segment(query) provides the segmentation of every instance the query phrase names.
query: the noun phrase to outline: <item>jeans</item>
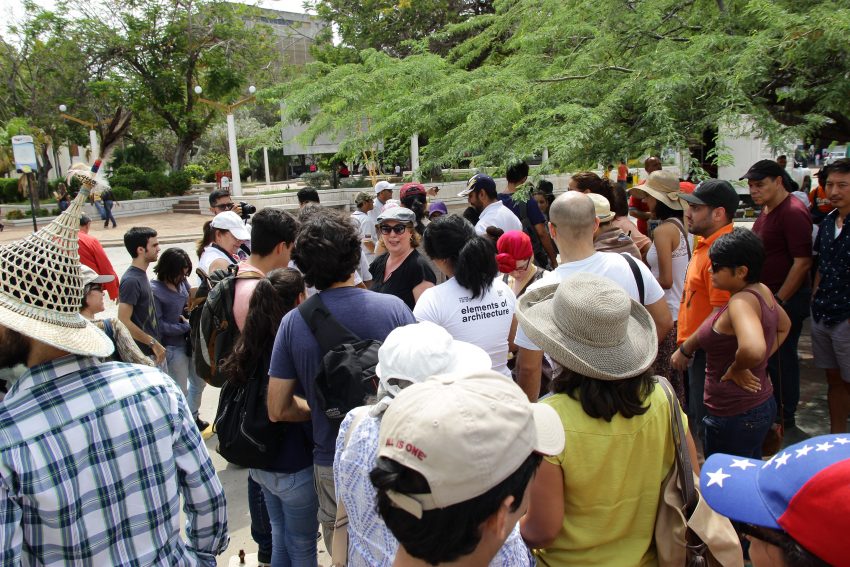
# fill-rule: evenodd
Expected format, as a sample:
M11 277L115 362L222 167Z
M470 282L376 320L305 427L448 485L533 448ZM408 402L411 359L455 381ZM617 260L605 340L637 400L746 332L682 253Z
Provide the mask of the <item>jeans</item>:
M707 414L704 402L705 372L706 370L706 358L705 351L698 349L694 354L688 368L688 400L687 415L693 434L700 439L704 441L704 430L703 419Z
M715 453L722 453L755 459L762 459L762 445L776 415L777 407L776 400L771 396L765 402L741 414L730 416L721 416L707 415L703 420L705 433L704 450L706 458Z
M101 219L105 221L107 218L106 212L102 201L94 201L94 205Z
M104 202L104 206L105 212L102 216L104 221L104 227L107 227L109 222L112 222L113 227L117 227L117 223L112 213L112 210L114 205L114 201L108 200Z
M798 343L801 335L804 319L809 316L810 308L811 289L804 287L799 290L785 303L784 308L790 319L791 323L789 334L776 353L768 359L768 370L774 389L774 396L777 402L777 407L781 409L786 427L791 427L795 425L795 415L800 395L800 371L798 355ZM780 417L777 412L776 422Z
M270 563L273 550L273 533L264 493L262 486L254 479L249 470L248 483L248 495L249 513L251 521L250 529L252 539L258 544L258 561L261 563Z
M313 567L317 566L318 500L313 484L313 474L312 467L307 467L295 473L280 473L255 469L251 469L250 474L262 488L271 525L273 537L272 567Z
M321 524L323 539L327 549L332 551L334 526L336 518L336 506L335 487L332 466L324 466L314 464L313 469L315 489L319 499L318 516L318 520Z
M191 357L186 353L185 346L169 346L166 346L166 358L169 375L179 386L187 399L188 404L193 417L197 418L202 399L202 395L206 384L203 379L196 374Z

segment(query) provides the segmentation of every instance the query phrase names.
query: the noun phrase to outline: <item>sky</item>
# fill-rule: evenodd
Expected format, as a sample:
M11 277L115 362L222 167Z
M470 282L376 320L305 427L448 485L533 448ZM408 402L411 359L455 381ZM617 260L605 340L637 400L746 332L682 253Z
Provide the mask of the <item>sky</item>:
M0 35L5 35L9 24L17 22L21 20L24 14L23 0L0 0ZM258 5L263 7L292 12L304 13L305 11L302 6L304 0L231 0L246 4ZM50 9L54 7L56 3L55 0L35 0L35 3L45 8Z

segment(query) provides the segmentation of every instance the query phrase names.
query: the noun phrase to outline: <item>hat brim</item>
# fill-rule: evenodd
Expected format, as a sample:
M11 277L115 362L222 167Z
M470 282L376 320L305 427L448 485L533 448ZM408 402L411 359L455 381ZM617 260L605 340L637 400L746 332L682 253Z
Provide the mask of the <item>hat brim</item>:
M535 403L532 406L534 419L535 437L534 451L546 456L556 456L563 452L565 445L564 426L556 410L547 404Z
M244 225L243 226L226 229L238 240L246 241L251 239L250 233Z
M768 508L758 486L759 473L765 465L764 461L717 453L708 458L701 469L700 482L700 490L708 505L715 511L735 521L776 529L782 529ZM712 479L712 475L722 475L722 481L718 482Z
M565 335L556 320L569 314L554 314L552 307L552 299L559 284L552 284L525 293L520 299L516 315L522 329L533 342L562 366L586 376L602 380L620 380L638 376L651 367L656 357L658 348L655 323L645 308L632 299L626 336L619 345L601 347L585 344Z
M465 341L453 340L449 349L450 359L445 369L438 374L462 374L469 375L489 370L492 366L492 361L489 355L481 348ZM384 380L397 379L415 383L424 381L429 376L419 377L397 375L391 376L384 376L385 372L382 368L379 360L375 368L377 377Z
M77 329L44 321L23 315L0 304L0 325L69 353L87 356L105 357L112 354L115 348L113 343L106 334L80 315L80 320L86 324Z
M457 196L460 197L466 197L476 189L473 188L468 188L470 189L465 189L458 193Z
M386 191L392 191L397 187L394 185L389 185L391 186L386 186L379 188L381 189L375 188L375 194L376 196L380 194L381 192Z
M613 211L608 214L603 216L596 215L600 223L605 223L613 220L617 216L616 215Z
M692 193L679 193L679 198L691 204L700 205L707 205L709 204L698 198Z
M99 275L95 278L85 282L85 284L96 283L108 283L114 280L115 276L107 274L103 275Z
M651 187L646 184L638 187L632 188L632 190L636 196L638 191L650 196L651 196L668 207L675 210L683 210L683 206L679 199L681 198L678 190L674 192L668 192L660 191ZM671 199L669 195L678 195L676 200Z
M761 180L767 177L781 177L781 174L773 176L765 173L753 172L748 172L738 179L740 180L752 180L756 181Z

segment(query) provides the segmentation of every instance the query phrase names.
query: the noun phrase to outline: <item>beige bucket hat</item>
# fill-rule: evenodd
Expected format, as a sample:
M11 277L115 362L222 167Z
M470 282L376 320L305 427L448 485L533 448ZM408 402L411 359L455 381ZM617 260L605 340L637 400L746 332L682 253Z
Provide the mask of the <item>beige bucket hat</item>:
M82 183L80 193L68 208L53 221L25 238L0 247L0 324L24 335L73 354L103 357L110 355L114 349L113 341L80 314L84 286L78 252L78 232L82 207L96 183L94 174L82 169L73 169L70 175L79 178Z
M638 197L642 192L653 197L670 208L676 210L683 210L685 204L679 198L680 187L678 177L672 172L665 170L661 170L652 172L646 182L642 185L633 187L629 190Z
M656 357L658 348L655 323L644 306L630 298L624 290L612 280L598 275L579 273L557 284L545 286L526 292L520 299L516 315L523 330L532 341L561 365L580 374L602 380L620 380L637 376L649 369Z

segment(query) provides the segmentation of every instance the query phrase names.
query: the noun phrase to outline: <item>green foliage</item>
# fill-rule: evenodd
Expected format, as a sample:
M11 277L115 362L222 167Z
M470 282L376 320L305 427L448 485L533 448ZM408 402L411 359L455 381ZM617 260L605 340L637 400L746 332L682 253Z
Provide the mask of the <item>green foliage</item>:
M135 166L145 171L162 170L167 165L163 160L156 156L147 144L137 142L124 148L119 147L115 151L110 165L114 169L126 164Z
M204 167L198 164L190 164L184 167L183 172L189 175L193 183L199 183L203 181L206 175L206 171Z
M173 196L182 196L190 190L193 182L192 175L183 169L182 171L173 172L168 176L169 186L168 193Z
M27 217L31 217L31 212L25 215L23 211L18 209L14 209L7 212L5 216L7 220L18 220L23 219Z
M151 197L151 193L149 191L143 190L137 190L132 192L132 198L133 200L142 199L147 199Z
M113 197L118 201L124 201L132 199L132 190L126 187L120 186L112 186L111 189L112 189Z
M168 174L159 170L147 172L134 165L125 164L115 169L109 179L117 200L142 198L135 195L140 192L145 192L154 197L179 196L184 194L191 188L192 182L191 174L185 171L172 172ZM115 192L120 189L121 197Z
M126 164L114 169L109 177L110 184L114 186L126 187L132 190L145 190L149 189L151 183L150 178L153 174L146 174L145 171L134 165Z
M311 188L318 189L329 186L330 176L326 171L317 171L315 172L311 172L305 173L301 176Z
M343 188L372 188L371 180L367 177L362 177L357 176L341 179L340 184Z
M667 147L682 148L723 124L738 124L748 115L754 124L752 133L774 143L796 137L822 143L850 140L850 58L846 57L846 38L850 36L850 8L833 2L778 0L728 0L724 2L665 0L575 0L495 0L495 13L478 15L435 31L398 56L364 29L345 30L344 16L362 23L383 17L384 2L358 3L368 15L356 18L341 8L330 16L340 27L344 42L358 49L358 57L339 62L318 61L292 82L266 91L285 100L287 120L310 120L302 141L310 142L323 133L345 137L339 156L357 156L382 141L420 134L423 170L442 165L503 166L514 159L532 157L548 147L552 171L652 153ZM321 5L352 7L343 0L326 0ZM452 47L445 52L433 46L435 42Z
M14 178L0 178L0 202L5 203L15 203L22 202L26 199L18 192L18 180Z

